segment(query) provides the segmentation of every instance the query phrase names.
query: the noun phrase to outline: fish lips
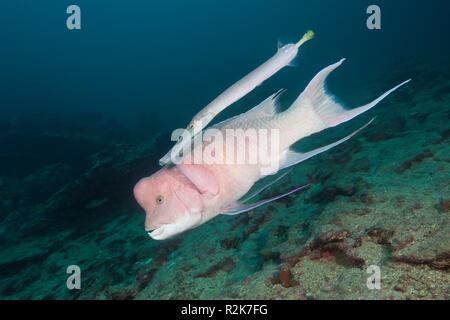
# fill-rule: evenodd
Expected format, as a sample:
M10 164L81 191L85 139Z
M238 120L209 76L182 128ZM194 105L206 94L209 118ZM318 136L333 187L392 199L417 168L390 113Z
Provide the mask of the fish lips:
M163 240L166 238L163 238L164 234L164 229L166 225L163 225L153 230L146 230L146 231L151 238L155 240Z
M155 240L164 240L172 237L185 231L193 228L201 224L202 215L198 214L192 214L189 212L185 212L182 217L173 223L168 224L164 224L152 230L145 230L151 238Z

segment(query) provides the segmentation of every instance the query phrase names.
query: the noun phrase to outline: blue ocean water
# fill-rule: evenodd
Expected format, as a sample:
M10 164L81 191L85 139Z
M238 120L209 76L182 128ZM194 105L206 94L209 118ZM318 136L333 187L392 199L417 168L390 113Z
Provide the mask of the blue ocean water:
M7 0L1 4L0 115L0 299L86 299L135 298L139 299L200 298L276 298L297 299L332 285L319 280L321 274L347 272L358 278L357 271L375 260L387 267L395 283L377 292L358 292L366 298L448 298L448 258L450 250L448 230L448 141L450 44L448 40L450 3L436 0L318 1L103 1ZM184 128L197 112L228 87L276 53L278 43L294 43L311 28L316 38L302 46L293 66L285 68L219 115L219 121L244 112L281 88L288 88L281 101L289 105L319 70L346 57L345 64L330 78L329 89L349 106L361 105L409 77L414 80L364 118L378 117L366 134L333 153L297 169L285 186L311 180L318 185L301 196L232 220L223 218L167 242L153 241L143 230L143 213L131 194L137 180L158 170L158 159L170 149L169 135L175 128ZM73 291L66 288L66 266L79 264L83 274L82 289ZM69 30L66 25L68 5L77 5L81 10L81 30ZM375 3L381 10L381 30L368 30L366 9ZM420 287L420 283L402 283L401 275L417 272L435 284L434 289ZM360 120L319 139L334 141L364 122ZM324 289L316 298L334 299L338 293ZM343 280L340 287L357 289L352 280ZM186 279L177 290L172 276ZM199 246L207 256L203 266L198 255ZM337 238L326 238L326 225ZM246 290L239 290L239 283L249 282ZM340 247L332 247L338 238L342 242ZM348 292L342 298L357 298ZM295 218L296 211L306 213ZM218 236L203 238L212 232ZM309 279L297 279L303 274Z
M66 9L71 2L45 0L38 4L31 1L6 1L1 12L3 49L1 65L4 75L1 80L2 114L41 113L78 115L97 113L128 121L128 125L135 125L141 114L150 114L160 120L147 125L147 130L154 132L159 124L170 128L184 126L193 114L231 84L267 59L275 53L278 40L285 43L297 41L307 29L313 29L317 35L314 43L304 48L297 62L298 67L285 70L269 82L261 95L290 83L292 90L303 87L320 68L345 57L348 61L344 72L352 82L366 81L379 75L397 61L411 57L420 57L437 65L448 59L448 42L444 39L450 24L446 18L449 5L442 1L382 1L378 3L382 8L382 30L369 31L366 26L368 1L322 1L318 2L290 1L248 1L241 3L226 1L148 1L139 1L126 5L122 2L78 1L82 14L82 30L71 31L66 28ZM177 116L167 117L167 109L173 110Z

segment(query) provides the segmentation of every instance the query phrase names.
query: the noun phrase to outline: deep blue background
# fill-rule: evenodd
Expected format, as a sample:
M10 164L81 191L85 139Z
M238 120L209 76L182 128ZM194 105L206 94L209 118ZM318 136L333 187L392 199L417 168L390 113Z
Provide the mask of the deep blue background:
M344 57L348 59L337 77L340 85L353 86L390 71L395 60L416 57L438 64L449 63L448 18L450 1L379 0L375 1L355 0L287 1L173 0L169 1L43 0L4 0L0 6L0 71L0 115L3 119L20 114L31 115L43 112L58 114L76 114L99 113L114 117L133 127L137 120L148 121L148 132L173 129L187 124L194 114L227 87L276 53L277 40L287 43L297 41L307 29L314 29L317 38L304 46L295 68L286 68L252 93L248 99L230 108L229 115L249 109L251 103L261 100L280 87L287 87L294 97L320 69ZM366 8L371 4L380 5L382 12L382 31L369 31L366 27ZM71 31L66 28L66 7L71 4L80 5L82 14L82 30ZM392 87L395 83L385 83L384 88Z

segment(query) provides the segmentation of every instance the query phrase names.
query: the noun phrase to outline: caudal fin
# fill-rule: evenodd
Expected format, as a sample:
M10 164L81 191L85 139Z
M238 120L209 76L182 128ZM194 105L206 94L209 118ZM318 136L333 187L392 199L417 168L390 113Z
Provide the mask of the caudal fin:
M308 117L311 126L312 132L317 132L329 127L333 127L350 120L358 115L363 113L373 107L391 93L411 80L410 79L398 85L392 89L386 92L378 98L368 104L349 110L348 110L331 94L326 90L326 79L330 73L342 64L346 60L343 59L338 62L325 68L316 75L293 104L291 108L295 111L300 118Z

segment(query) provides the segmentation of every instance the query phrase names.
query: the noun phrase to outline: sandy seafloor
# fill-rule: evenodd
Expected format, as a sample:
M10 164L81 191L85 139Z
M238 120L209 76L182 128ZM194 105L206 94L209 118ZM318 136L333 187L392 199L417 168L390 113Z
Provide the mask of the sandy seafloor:
M360 126L373 116L378 116L372 125L343 145L298 165L289 176L262 194L263 199L307 182L313 186L303 192L240 216L220 216L199 227L168 241L153 241L143 230L144 214L132 199L132 188L137 179L156 171L158 158L168 150L169 144L165 135L141 144L113 143L91 157L90 168L66 178L71 168L57 162L23 177L0 177L0 205L2 209L0 229L0 298L5 299L449 299L450 226L450 170L450 72L413 61L397 65L397 71L351 90L352 106L364 103L396 84L412 76L414 80L368 113L340 127L329 129L299 144L299 150L308 150L340 138ZM66 267L74 264L81 267L82 289L69 291L66 287ZM369 265L378 265L381 271L381 289L369 290L366 285ZM37 202L31 196L38 191L48 200Z

